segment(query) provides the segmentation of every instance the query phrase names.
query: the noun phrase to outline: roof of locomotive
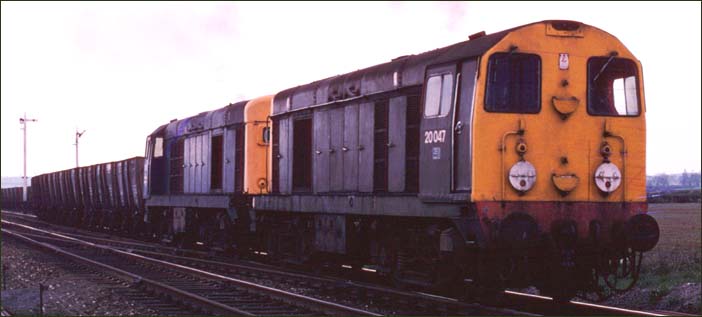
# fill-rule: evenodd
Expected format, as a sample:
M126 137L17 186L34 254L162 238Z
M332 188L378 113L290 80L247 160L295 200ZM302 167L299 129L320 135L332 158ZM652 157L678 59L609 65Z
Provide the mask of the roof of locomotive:
M287 112L330 103L363 97L370 95L423 84L426 66L473 57L480 56L500 41L508 34L513 31L530 25L542 23L561 22L584 24L574 21L545 20L520 26L455 44L416 55L407 55L396 58L389 62L358 70L353 72L335 76L281 91L274 97L272 113L273 116Z
M281 91L275 96L272 109L273 115L318 105L389 91L422 84L424 80L426 66L451 61L456 59L473 57L481 55L501 40L511 30L506 30L455 44L416 55L407 55L396 58L389 62L358 70L350 73L339 75ZM288 109L288 97L290 105Z
M242 123L244 122L244 109L249 100L245 100L211 111L206 111L193 116L178 120L173 120L169 123L161 126L152 132L150 135L158 134L165 129L165 139L175 138L186 135L199 133L208 130L227 126Z

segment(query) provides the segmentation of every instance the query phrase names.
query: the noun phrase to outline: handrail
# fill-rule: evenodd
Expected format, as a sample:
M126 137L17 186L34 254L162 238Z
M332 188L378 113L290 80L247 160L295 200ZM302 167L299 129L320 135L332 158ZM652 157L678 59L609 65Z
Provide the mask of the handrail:
M621 136L613 133L610 129L609 125L606 119L604 120L603 135L603 139L610 138L615 138L620 142L621 146L620 154L622 155L622 203L626 203L626 180L628 176L626 173L626 159L628 151L627 151L625 139Z
M500 167L501 171L500 176L501 174L501 200L504 201L505 199L505 171L504 158L506 150L506 140L508 136L515 135L524 135L525 129L523 120L520 118L518 121L518 129L514 131L509 131L505 133L502 137L501 143L498 149L501 153L501 165Z

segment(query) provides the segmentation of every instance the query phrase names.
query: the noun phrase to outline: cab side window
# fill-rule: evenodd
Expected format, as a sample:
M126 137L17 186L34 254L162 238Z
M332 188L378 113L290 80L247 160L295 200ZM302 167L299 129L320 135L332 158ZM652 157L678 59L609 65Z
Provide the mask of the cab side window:
M519 53L496 53L490 56L488 63L488 67L487 88L485 100L485 109L490 112L523 113L538 113L540 110L540 105L541 61L539 55Z
M271 128L269 127L264 127L262 130L262 142L264 145L268 145L270 142L271 136L270 131L271 133Z
M163 156L163 138L161 137L157 137L155 140L153 156L154 158L158 158Z
M439 117L447 115L450 111L453 93L453 74L449 73L444 73L430 76L427 81L426 88L424 114L425 117Z

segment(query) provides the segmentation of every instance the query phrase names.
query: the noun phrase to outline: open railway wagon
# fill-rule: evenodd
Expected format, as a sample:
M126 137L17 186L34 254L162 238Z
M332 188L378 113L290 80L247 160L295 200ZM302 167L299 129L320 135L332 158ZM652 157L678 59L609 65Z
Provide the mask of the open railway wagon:
M32 179L32 188L31 203L40 218L55 222L73 226L109 230L135 232L142 230L143 208L143 157L135 157L124 160L98 164L39 175Z

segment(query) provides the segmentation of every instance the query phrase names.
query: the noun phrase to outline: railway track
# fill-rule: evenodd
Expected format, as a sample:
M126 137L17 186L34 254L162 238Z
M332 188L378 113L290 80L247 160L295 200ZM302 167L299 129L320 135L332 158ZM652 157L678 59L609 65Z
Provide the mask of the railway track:
M489 307L482 305L465 303L452 299L433 295L410 292L400 291L378 286L368 285L336 278L317 277L301 273L287 272L271 266L251 263L244 264L231 264L214 261L143 250L148 248L148 244L133 244L127 243L121 247L128 250L131 255L147 257L163 263L173 263L183 268L190 268L199 274L212 275L236 279L247 279L250 283L274 285L282 285L287 289L293 289L310 297L321 298L333 298L335 302L354 303L367 303L369 308L382 314L426 315L524 315L524 313L500 308ZM49 241L53 243L68 243L77 239L67 235L51 233L47 231L3 220L3 227L11 227L16 230L25 230L24 234L38 240ZM112 241L116 244L124 242ZM357 311L352 315L360 315ZM135 247L143 248L138 251Z
M40 251L40 255L35 259L51 271L67 272L69 276L63 276L64 279L89 281L90 285L97 285L97 289L105 290L126 300L131 300L130 304L146 308L140 310L142 314L157 315L195 315L197 311L174 304L153 294L130 278L122 278L118 275L105 271L83 262L71 260L52 253ZM90 300L79 296L78 298L62 298L55 301L52 305L61 307L59 314L72 315L80 315L85 314L85 304L76 301L85 300ZM3 231L3 246L7 243L15 244L25 249L36 249L36 245L27 240L10 235L6 235ZM20 314L39 314L38 307L30 308L26 303L20 302L19 307L12 305L13 309L19 309ZM12 316L15 312L3 308L3 316ZM67 285L73 284L68 280ZM37 309L30 311L26 309ZM91 310L92 314L97 312ZM86 284L78 284L84 286Z
M39 241L3 227L3 234L49 250L78 262L90 265L130 283L135 284L151 293L157 294L162 298L171 298L171 303L180 305L188 310L204 314L231 315L357 315L378 316L379 314L295 294L186 267L79 240L68 237L63 242L52 238L51 243Z
M247 280L284 286L306 295L321 298L335 297L335 301L352 303L367 302L380 313L387 314L423 315L513 315L527 314L542 315L599 315L662 316L676 314L669 312L647 312L617 308L574 301L563 304L556 304L548 297L506 291L498 307L463 302L456 299L430 294L397 290L392 288L333 277L312 276L303 272L288 271L277 267L241 261L230 263L201 258L212 255L198 251L178 251L188 253L189 256L176 255L172 254L175 249L146 243L136 243L93 237L92 241L99 243L107 243L130 252L219 274Z
M554 303L552 298L548 297L511 291L505 291L505 305L513 309L522 309L542 315L561 315L584 316L680 316L687 316L683 313L671 312L652 312L628 309L577 301L574 300L566 303Z

